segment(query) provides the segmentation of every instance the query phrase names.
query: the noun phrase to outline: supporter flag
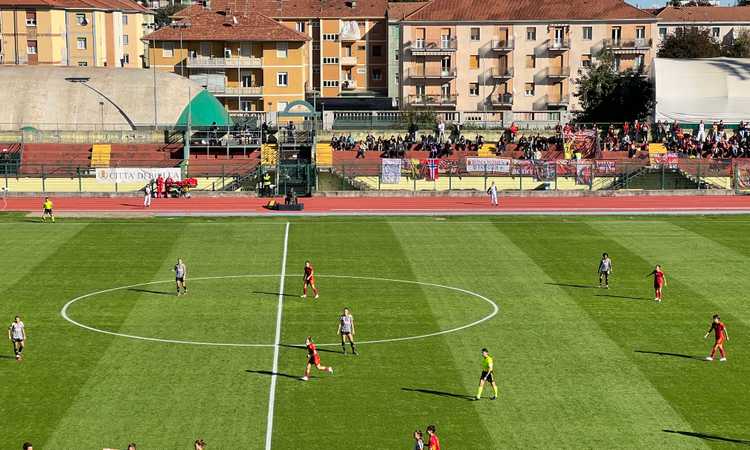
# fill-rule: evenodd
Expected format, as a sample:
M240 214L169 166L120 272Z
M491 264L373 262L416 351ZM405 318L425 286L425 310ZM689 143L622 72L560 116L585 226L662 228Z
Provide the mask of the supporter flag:
M421 162L422 167L424 176L428 181L433 181L439 179L439 159L426 159Z
M383 158L381 161L381 184L399 184L401 180L401 166L402 162L401 159L396 159Z

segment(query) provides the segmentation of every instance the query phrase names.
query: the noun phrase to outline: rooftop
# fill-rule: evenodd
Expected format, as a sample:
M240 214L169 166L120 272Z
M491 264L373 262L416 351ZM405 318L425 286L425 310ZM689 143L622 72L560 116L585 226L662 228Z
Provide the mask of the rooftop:
M188 27L177 27L165 26L144 37L144 40L164 40L168 41L185 40L218 41L272 41L301 42L309 40L308 36L285 26L278 22L260 13L247 13L228 10L210 10L200 7L196 9L191 9L190 13L180 14L181 19L177 23L190 23Z
M410 21L481 21L485 20L506 21L558 21L581 20L643 20L654 19L653 15L627 3L621 0L482 0L431 0L429 4L406 17Z
M37 7L42 7L56 9L64 9L83 10L87 9L135 12L152 13L151 11L145 8L134 1L128 0L0 0L0 8Z
M417 1L415 2L388 2L387 13L389 20L398 21L403 19L414 12L430 3L426 1Z
M689 22L750 22L750 6L725 7L717 6L696 6L692 7L666 7L656 11L656 16L664 21Z
M210 9L215 10L224 10L227 6L247 14L260 13L275 19L290 18L384 18L388 4L387 0L357 0L353 2L349 0L210 0ZM202 5L194 5L180 12L179 16L191 15L197 10L207 10Z

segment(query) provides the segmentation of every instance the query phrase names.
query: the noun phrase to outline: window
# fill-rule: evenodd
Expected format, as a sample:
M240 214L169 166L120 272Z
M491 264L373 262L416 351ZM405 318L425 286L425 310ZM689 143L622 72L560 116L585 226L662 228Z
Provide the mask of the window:
M305 22L299 21L295 23L295 30L301 33L305 33Z
M525 83L524 92L525 96L534 96L535 87L534 83Z
M381 69L373 69L372 72L371 78L375 81L380 81L382 78L382 73Z
M122 25L126 26L127 24L128 26L128 16L124 14L122 16Z
M123 35L122 38L122 45L128 45L129 43L129 36L127 35Z
M253 100L242 100L241 98L240 103L240 110L243 111L252 111L253 104Z
M338 34L323 34L323 40L326 41L338 41Z
M324 80L323 83L323 87L338 87L339 85L339 81L337 80Z
M472 27L470 31L470 37L471 41L478 41L481 39L480 28L476 27Z
M526 32L526 40L529 41L535 41L536 39L536 27L527 27Z
M635 60L634 58L633 68L638 71L644 70L643 69L645 65L645 58L643 54L638 54L640 55L636 55Z
M477 55L470 55L469 58L469 69L478 69L479 67L479 56Z
M324 65L325 64L338 64L339 62L339 58L335 57L325 57L322 60Z
M29 27L36 27L37 23L36 15L36 11L32 10L28 11L26 11L26 26Z
M420 97L424 97L426 92L425 87L425 85L416 85L416 95Z
M400 81L400 74L398 73L397 72L394 76L394 83L395 85L399 85Z
M287 58L288 56L288 43L286 42L277 42L276 46L277 52L277 57L280 58Z
M358 68L357 70L357 74L364 75L367 73L366 69L364 68Z
M661 38L665 38L667 35L667 28L665 27L660 27L659 30L659 34Z
M77 13L76 16L76 21L78 25L82 26L86 26L87 24L86 15L83 13Z
M451 95L450 84L446 83L441 86L441 95L445 98L449 97Z
M582 28L583 36L583 40L592 40L593 34L593 30L591 26L585 26Z
M712 36L715 38L719 38L720 36L720 27L712 27Z
M286 110L288 105L288 102L281 102L281 101L277 103L277 111L282 112Z
M477 83L469 83L469 95L472 96L478 96L479 94L479 84Z
M536 59L535 55L526 55L526 63L525 67L527 68L531 68L532 69L536 67Z
M379 45L373 45L372 48L372 56L375 57L381 57L382 55L382 47Z
M37 54L37 41L35 40L27 40L27 54L33 55Z
M587 68L591 67L592 63L591 55L589 54L585 54L581 56L581 63L582 67Z
M641 26L640 26L636 28L636 39L640 40L644 40L645 38L645 27Z
M130 62L129 54L124 54L122 58L122 64L121 64L123 67L131 63Z
M85 61L79 61L77 66L84 67L88 66L88 63Z
M77 37L77 49L80 50L85 50L87 47L87 40L88 39L79 37L78 39Z
M162 57L169 58L173 57L174 55L174 43L172 42L163 42L162 47Z
M277 86L284 87L288 86L288 73L286 72L280 72L278 73L277 74Z

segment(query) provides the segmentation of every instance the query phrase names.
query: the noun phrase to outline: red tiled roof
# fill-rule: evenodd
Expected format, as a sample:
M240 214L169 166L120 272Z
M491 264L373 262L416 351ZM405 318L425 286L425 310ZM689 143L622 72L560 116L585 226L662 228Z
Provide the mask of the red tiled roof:
M429 4L427 1L416 1L414 2L388 2L387 15L390 20L400 20L415 12L419 9Z
M699 6L692 7L667 7L661 10L656 16L664 21L687 22L750 22L750 6L725 7L715 6L707 7Z
M384 18L388 4L387 0L356 0L356 6L351 6L350 0L210 0L210 9L215 10L222 10L228 6L239 11L250 13L258 12L274 19L313 18ZM205 10L203 6L195 5L180 11L179 16L182 17L197 10Z
M461 0L432 0L428 5L409 15L405 20L426 21L473 21L490 20L513 21L555 21L578 20L614 20L655 19L652 15L621 0Z
M13 7L46 7L54 9L85 9L108 10L133 12L154 13L141 5L131 0L0 0L0 8Z
M276 41L299 42L309 40L308 36L291 29L262 14L254 13L243 15L237 12L233 12L228 15L223 11L211 11L200 8L195 14L187 15L179 23L190 22L189 26L183 28L167 26L163 27L144 37L144 40L160 40L175 41L179 40L224 41Z

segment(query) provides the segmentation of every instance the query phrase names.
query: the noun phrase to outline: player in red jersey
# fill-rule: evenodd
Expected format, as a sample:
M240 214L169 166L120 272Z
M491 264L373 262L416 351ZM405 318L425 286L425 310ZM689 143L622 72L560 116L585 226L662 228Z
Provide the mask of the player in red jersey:
M429 436L428 443L428 450L439 450L441 449L440 445L440 441L436 434L436 429L435 425L429 425L426 430Z
M311 336L308 336L305 341L306 346L308 351L308 359L304 374L304 375L301 379L304 381L308 381L309 379L311 368L314 365L318 370L333 373L333 368L331 367L322 366L320 362L320 358L315 345L313 341Z
M313 267L308 259L305 263L304 272L304 276L303 293L302 298L307 298L307 289L308 285L312 287L315 299L319 298L318 291L315 284L314 271Z
M724 348L724 342L729 339L726 327L723 322L721 322L719 315L714 315L712 321L710 328L705 334L704 339L713 331L715 334L715 343L711 351L710 356L706 357L706 360L713 361L716 351L718 350L721 356L720 361L726 361L726 356Z
M655 299L658 303L662 301L662 290L667 284L665 275L661 268L661 267L658 263L652 272L647 276L654 276L654 281Z

